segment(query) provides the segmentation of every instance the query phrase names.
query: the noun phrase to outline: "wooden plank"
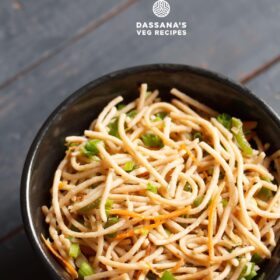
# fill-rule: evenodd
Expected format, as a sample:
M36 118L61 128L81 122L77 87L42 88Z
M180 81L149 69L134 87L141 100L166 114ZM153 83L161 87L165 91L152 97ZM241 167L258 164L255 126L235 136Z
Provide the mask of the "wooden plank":
M146 21L154 21L158 19L151 12L152 2L144 1L138 2L121 15L112 19L97 29L36 68L32 72L20 77L12 84L4 88L0 97L0 129L5 132L5 137L0 138L0 145L5 148L0 150L0 156L2 160L0 171L3 186L0 207L0 213L11 213L13 218L1 216L0 221L3 226L1 234L7 233L15 224L20 222L18 200L19 200L18 181L27 150L36 132L44 120L54 108L61 101L73 91L89 81L107 72L128 66L146 63L167 62L193 64L211 68L234 78L254 68L276 54L279 49L279 38L275 35L279 25L279 9L274 8L278 5L279 0L269 0L265 2L252 0L248 1L239 0L233 1L213 0L205 2L201 0L189 2L187 6L185 0L177 0L172 3L172 11L167 20L188 20L190 34L185 38L157 37L137 37L135 29L135 20Z
M0 253L1 265L0 278L3 279L17 280L20 279L39 279L46 280L50 279L48 272L44 266L43 266L38 257L34 252L29 243L22 229L20 233L4 243L0 244Z
M248 83L247 86L250 89L259 97L269 104L276 113L280 114L280 82L279 84L280 78L280 63L278 63L278 64Z
M122 2L122 0L109 0L105 1L99 0L92 1L88 0L77 1L73 0L62 0L58 1L54 0L38 1L34 0L17 2L9 0L1 0L0 17L0 24L1 28L0 33L0 84L6 82L13 78L17 73L30 68L30 65L36 64L51 55L56 49L68 44L71 40L95 24L95 22Z

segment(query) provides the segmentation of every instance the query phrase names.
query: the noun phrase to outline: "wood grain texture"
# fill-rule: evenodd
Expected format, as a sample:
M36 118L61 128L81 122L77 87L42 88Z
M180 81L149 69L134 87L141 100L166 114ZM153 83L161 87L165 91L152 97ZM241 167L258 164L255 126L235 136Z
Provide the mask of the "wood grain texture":
M246 84L247 87L253 91L256 95L262 99L279 115L280 115L280 63L278 63L278 64L271 68L267 71L253 80Z
M6 149L0 149L0 156L2 160L0 171L2 182L2 194L0 198L0 213L10 213L0 217L0 221L3 226L0 232L0 236L4 235L20 223L19 196L19 180L24 159L31 142L42 123L54 108L69 94L91 80L110 71L129 66L148 63L164 62L193 64L215 70L237 79L243 73L248 72L277 54L279 50L280 38L276 36L279 25L279 0L258 1L252 0L248 1L240 0L233 1L213 0L205 1L201 0L195 1L176 0L172 2L172 10L168 20L187 21L189 25L189 35L183 38L163 37L137 37L135 29L135 21L154 21L158 19L151 12L152 1L142 0L131 6L119 16L112 18L93 32L89 33L57 54L5 87L0 92L0 129L6 133L0 140L0 145ZM82 12L72 8L66 8L69 17ZM2 49L0 54L5 55L6 49ZM79 5L80 9L86 9L86 6ZM32 47L34 42L30 36ZM49 36L45 41L51 40Z
M30 68L33 64L37 64L48 57L59 48L69 44L71 40L91 27L102 16L124 1L120 0L111 0L101 1L83 0L79 1L71 0L61 0L27 1L15 2L11 0L1 0L0 17L0 84L5 84L16 76ZM19 2L19 6L14 4Z

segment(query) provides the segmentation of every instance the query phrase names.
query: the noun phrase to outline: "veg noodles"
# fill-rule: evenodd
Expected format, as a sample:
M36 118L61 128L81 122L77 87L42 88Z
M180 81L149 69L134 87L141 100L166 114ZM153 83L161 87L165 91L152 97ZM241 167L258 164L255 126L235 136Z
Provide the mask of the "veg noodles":
M269 259L279 237L280 222L279 151L269 156L265 154L270 144L263 144L254 130L258 124L253 121L244 121L226 114L221 114L175 89L170 90L174 98L169 102L161 101L158 90L148 91L147 84L141 84L139 98L125 105L121 96L115 98L107 105L82 136L70 136L66 138L67 152L54 174L50 206L43 206L42 209L49 227L49 239L42 238L47 246L73 278L81 277L87 280L104 279L160 279L164 280L211 279L219 280L226 279L253 279L259 272L259 264L265 259Z

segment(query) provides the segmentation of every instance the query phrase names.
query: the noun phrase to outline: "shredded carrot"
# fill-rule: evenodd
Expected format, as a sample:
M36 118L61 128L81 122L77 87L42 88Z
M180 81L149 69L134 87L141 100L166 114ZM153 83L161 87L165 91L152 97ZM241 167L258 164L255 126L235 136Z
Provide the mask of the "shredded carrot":
M74 267L66 260L61 256L60 255L53 247L50 241L45 239L42 233L41 236L41 237L43 241L49 250L63 265L69 273L73 279L77 279L78 278L78 274Z
M176 272L183 264L184 266L184 262L185 263L183 258L181 256L180 259L175 266L175 268L174 266L171 270L172 272Z
M214 257L214 252L213 235L213 226L214 210L216 207L217 203L221 193L224 186L224 183L218 190L209 206L208 223L208 245L209 259L210 263L213 259Z
M66 183L67 182L64 182L60 181L59 183L59 187L58 185L59 190L63 189L65 187Z
M253 131L249 132L251 133L245 135L245 136L248 142L249 141L251 140L256 136L258 135Z
M149 173L149 172L146 171L146 172L136 175L139 177L144 177L150 174Z
M185 150L188 155L197 166L198 164L198 162L196 158L193 154L188 148L185 144L182 144L180 147L181 150Z
M161 223L162 225L163 221L158 221L157 223L144 226L140 228L132 229L122 233L118 234L117 235L114 239L117 240L125 239L126 238L131 237L137 234L141 234L145 231L148 231L152 229L157 228Z
M251 130L256 128L257 126L257 122L255 121L245 121L244 123L243 121L243 126L244 130Z
M121 233L117 234L116 238L115 236L114 239L116 240L120 240L134 236L135 234L134 230L131 229L131 230Z
M110 214L115 215L126 216L134 218L138 218L142 219L146 218L143 215L133 212L127 210L117 209L112 209L111 211L110 209Z
M114 215L118 215L123 216L137 218L144 220L150 220L159 221L173 218L186 214L190 211L191 207L189 206L187 207L182 209L176 210L170 213L162 215L154 216L149 216L149 217L133 212L125 210L117 209L112 209L110 212L110 214Z

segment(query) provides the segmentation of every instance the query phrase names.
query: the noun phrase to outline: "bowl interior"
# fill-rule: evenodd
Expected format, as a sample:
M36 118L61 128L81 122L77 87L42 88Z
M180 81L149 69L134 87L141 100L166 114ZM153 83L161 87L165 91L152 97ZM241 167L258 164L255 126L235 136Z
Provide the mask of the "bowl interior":
M33 143L27 158L22 178L22 205L23 217L27 233L35 249L49 268L55 279L71 279L48 251L42 243L40 235L48 236L48 231L41 210L41 205L49 205L50 198L49 193L55 169L63 157L65 152L64 141L65 137L71 135L80 135L108 102L118 95L122 95L127 102L138 97L137 87L143 82L148 83L150 89L159 89L161 97L166 100L170 99L169 89L175 87L196 99L221 112L225 112L244 119L257 121L259 134L263 140L270 142L272 151L280 148L278 137L280 133L280 127L279 120L269 107L255 97L246 89L225 78L207 71L187 66L173 65L149 65L124 70L110 74L90 83L72 95L56 109L43 126ZM274 257L264 265L264 269L269 275L269 279L274 279L279 273L277 267L279 262L277 251Z

